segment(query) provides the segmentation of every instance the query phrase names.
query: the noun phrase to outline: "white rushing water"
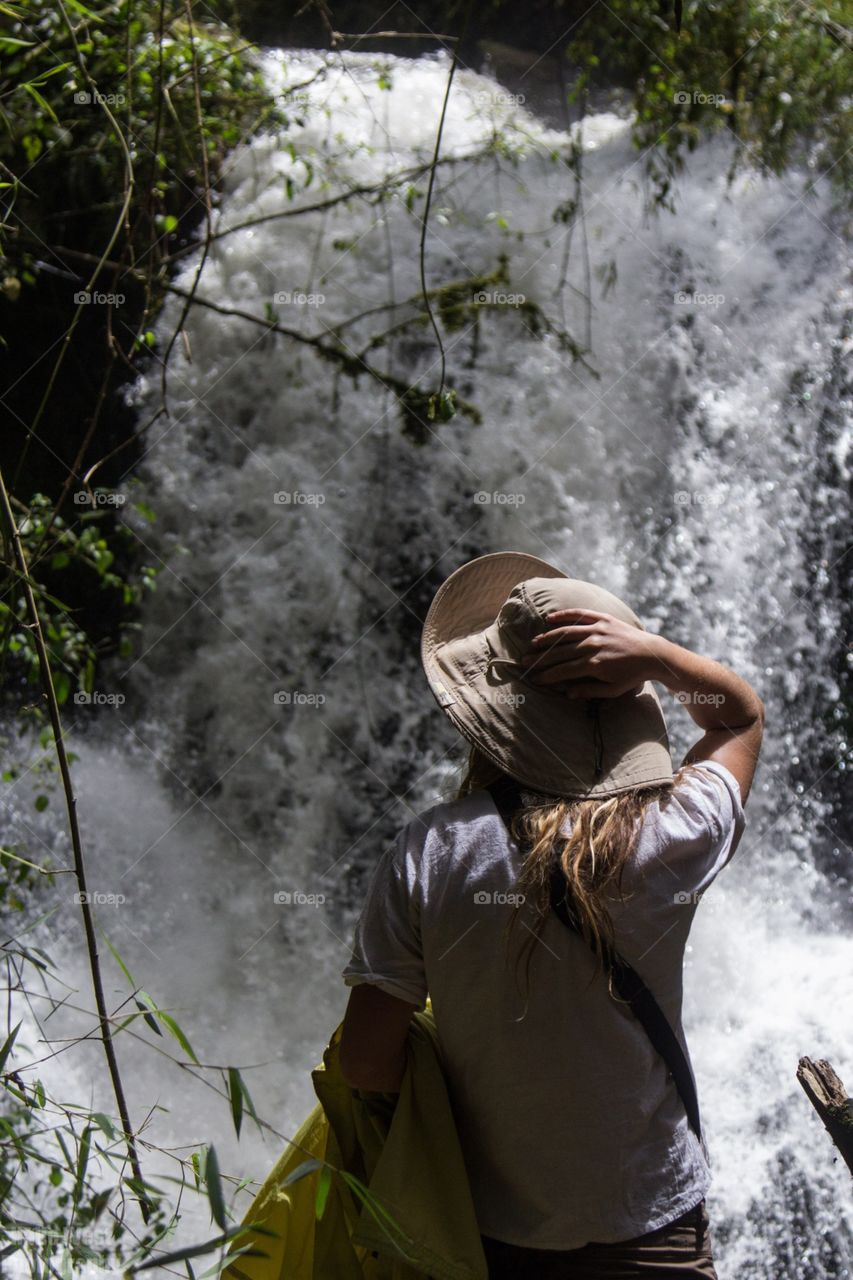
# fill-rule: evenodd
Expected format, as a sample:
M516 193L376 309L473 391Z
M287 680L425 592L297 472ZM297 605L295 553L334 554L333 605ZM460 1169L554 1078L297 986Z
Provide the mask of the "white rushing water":
M349 931L371 866L399 827L447 788L459 751L419 672L418 643L425 608L440 580L467 558L496 549L527 550L629 598L650 627L729 663L757 686L769 708L766 743L739 852L699 909L688 956L685 1012L716 1179L708 1198L721 1280L846 1277L853 1230L848 1177L794 1077L802 1053L849 1066L853 965L848 908L852 854L833 804L844 780L837 662L844 616L837 587L848 481L843 373L851 299L848 264L827 188L803 198L801 179L745 172L727 189L728 137L702 144L680 180L677 212L642 215L640 162L624 119L601 113L585 125L584 208L593 307L591 369L574 362L553 335L536 336L524 308L491 309L445 333L450 383L483 411L479 426L461 415L415 444L401 433L397 396L364 373L357 384L310 347L200 305L192 309L169 371L169 415L148 427L143 465L126 483L127 517L162 572L146 604L136 660L115 666L107 688L128 698L72 728L77 790L93 889L126 896L98 918L144 988L180 1019L202 1063L242 1066L260 1114L290 1135L314 1101L308 1076L342 1010ZM565 134L547 128L490 80L460 70L450 100L440 168L426 253L430 286L493 272L500 253L509 257L505 294L522 295L583 341L586 243L577 226L564 272L568 229L552 212L574 194ZM218 231L289 207L327 200L352 181L365 187L431 156L448 67L446 59L386 60L389 87L378 87L373 57L269 56L275 84L312 81L286 135L260 138L233 160L216 223ZM406 209L406 186L384 204L366 198L237 230L214 244L197 290L203 299L321 337L347 317L373 312L341 332L353 354L412 310L374 311L418 295L417 249L426 177ZM282 1144L247 1125L238 1145L225 1101L148 1048L122 1056L136 1122L157 1102L146 1137L166 1148L213 1141L226 1174L263 1177ZM431 330L420 325L366 355L376 369L434 390L439 372ZM68 981L91 1004L71 906L63 899ZM63 1066L67 1095L100 1070L94 1048ZM160 403L157 364L134 392L143 423ZM677 752L697 734L674 700L668 716ZM187 1200L184 1243L207 1229L206 1214ZM110 1003L126 996L126 982L108 959ZM157 328L167 339L183 304L173 297ZM606 294L594 267L614 260L618 278ZM131 504L142 499L157 513L149 522ZM110 1093L97 1083L93 1095L111 1112ZM59 839L43 813L44 840ZM197 260L177 280L189 288Z

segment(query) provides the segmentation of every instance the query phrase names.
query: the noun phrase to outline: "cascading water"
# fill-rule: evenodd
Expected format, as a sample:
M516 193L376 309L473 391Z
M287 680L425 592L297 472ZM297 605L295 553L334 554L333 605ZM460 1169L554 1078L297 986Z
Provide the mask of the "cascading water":
M853 1229L848 1176L793 1076L802 1053L848 1065L853 959L846 910L853 859L837 809L845 778L838 666L847 608L839 593L848 482L844 368L851 298L845 253L825 186L802 198L799 182L744 173L727 189L728 138L702 144L679 183L679 212L642 217L640 167L625 121L604 112L584 122L584 217L563 270L569 226L551 215L573 192L565 134L545 127L488 79L460 70L450 100L439 172L427 244L428 285L488 274L506 253L509 283L490 289L523 296L583 341L583 293L592 288L591 355L575 364L552 332L536 335L531 311L511 305L445 330L450 381L484 416L432 426L419 445L401 434L397 396L365 373L356 385L312 347L221 312L236 309L324 339L343 319L418 295L417 248L426 177L380 204L369 196L297 217L256 220L289 207L327 202L349 182L368 187L431 156L448 69L446 58L386 59L386 88L378 85L372 56L269 55L269 75L279 86L307 81L302 122L255 142L233 160L215 230L255 221L214 243L197 288L206 305L193 305L168 373L169 414L147 427L147 455L127 489L128 517L162 572L144 613L137 658L111 676L128 700L72 730L79 807L93 888L127 898L98 917L139 981L181 1020L201 1061L243 1067L260 1115L290 1135L314 1100L308 1075L346 1003L339 974L367 873L398 827L446 792L459 751L419 672L418 643L425 608L441 578L466 559L493 549L526 549L628 597L651 628L729 663L758 687L769 709L765 744L739 853L700 907L689 950L684 1007L716 1179L708 1199L721 1280L798 1280L849 1276ZM150 1050L123 1051L132 1117L160 1103L146 1136L165 1147L213 1140L225 1172L262 1178L282 1145L247 1126L238 1145L223 1101ZM438 385L438 351L426 327L406 330L365 357L382 373ZM68 982L88 994L74 905L62 900ZM402 306L341 330L353 354L407 311ZM156 364L135 390L141 422L151 420L160 396ZM668 716L676 753L699 734L672 699ZM95 1046L72 1069L97 1076L96 1100L111 1109ZM178 1244L203 1238L207 1214L189 1204ZM619 274L611 291L585 269L585 247L592 266L614 259ZM168 338L184 304L178 296L165 307L158 333ZM140 497L156 511L154 522L129 508ZM41 813L44 840L67 846ZM188 289L198 264L194 258L177 282Z

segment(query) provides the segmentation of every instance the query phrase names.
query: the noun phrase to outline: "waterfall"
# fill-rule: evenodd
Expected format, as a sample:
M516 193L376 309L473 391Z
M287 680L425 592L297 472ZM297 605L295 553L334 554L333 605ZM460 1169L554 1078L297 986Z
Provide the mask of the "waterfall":
M370 868L400 826L448 792L462 752L420 674L418 643L425 610L439 582L465 559L496 549L528 550L629 599L649 627L731 665L755 685L767 704L766 737L739 852L700 906L687 956L684 1009L715 1177L708 1201L720 1280L800 1280L848 1276L853 1230L848 1175L793 1075L802 1053L848 1065L853 973L849 890L853 861L839 804L845 799L843 550L849 495L843 354L849 346L850 271L827 184L804 196L801 174L771 177L747 168L727 187L732 140L721 135L698 146L679 181L676 213L643 214L641 166L626 119L601 111L582 125L584 227L553 218L574 190L564 159L571 139L488 78L460 69L450 99L425 259L429 286L490 274L505 253L509 283L488 288L516 300L445 331L449 382L483 414L432 426L418 444L402 432L397 394L365 373L355 382L308 343L274 334L223 309L270 316L306 339L365 312L341 333L381 374L438 386L438 351L428 326L401 329L390 348L368 340L412 310L373 311L416 296L424 174L387 199L329 203L349 182L367 188L432 156L448 59L276 53L265 59L274 86L302 84L283 133L258 138L231 159L214 226L219 231L309 202L327 207L236 229L213 244L188 319L168 370L169 416L158 416L160 372L156 359L132 391L147 447L123 508L160 578L146 602L134 658L113 663L101 684L127 702L69 715L79 809L93 888L127 900L99 907L98 920L145 988L181 1021L201 1062L241 1066L260 1114L290 1136L314 1101L308 1075L346 1003L339 974ZM135 1122L157 1101L146 1138L170 1149L213 1140L226 1173L262 1179L283 1145L246 1122L238 1145L226 1104L190 1075L118 1040ZM92 1006L75 907L63 885L52 935L60 931L66 979ZM95 1045L52 1069L112 1111ZM662 691L676 755L700 735L684 711ZM58 797L36 828L61 856L66 847ZM179 1244L204 1238L206 1209L186 1200ZM590 293L591 353L574 363L555 329L583 344ZM171 296L157 325L161 353L185 302ZM110 966L110 1003L127 994L123 977ZM175 283L191 288L199 257L187 261ZM18 790L22 822L33 825L25 781ZM529 302L554 326L538 335Z

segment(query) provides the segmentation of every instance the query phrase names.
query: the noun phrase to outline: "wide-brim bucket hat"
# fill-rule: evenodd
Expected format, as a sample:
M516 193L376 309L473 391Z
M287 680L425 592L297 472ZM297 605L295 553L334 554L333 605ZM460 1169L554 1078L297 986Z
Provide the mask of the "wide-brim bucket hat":
M440 707L463 736L498 767L535 793L571 798L612 796L629 790L671 783L674 775L666 723L658 697L651 681L618 698L566 698L558 685L532 685L518 661L531 651L532 637L550 628L545 615L558 609L581 608L605 612L645 630L641 621L621 599L593 583L573 578L539 558L518 552L501 552L477 558L460 567L438 588L423 627L421 658L428 682Z

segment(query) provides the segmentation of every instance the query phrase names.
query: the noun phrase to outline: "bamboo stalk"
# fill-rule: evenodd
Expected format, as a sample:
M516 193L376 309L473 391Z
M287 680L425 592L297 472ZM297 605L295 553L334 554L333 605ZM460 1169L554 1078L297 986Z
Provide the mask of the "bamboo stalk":
M140 1187L138 1200L143 1221L148 1225L154 1206L144 1191L145 1184L114 1046L103 986L92 908L86 886L85 864L76 808L76 798L73 787L58 703L53 684L51 668L43 633L40 614L33 590L26 556L16 523L4 478L0 469L0 509L7 525L21 588L25 596L38 655L41 679L48 708L66 806L88 956L102 1042L133 1174Z

